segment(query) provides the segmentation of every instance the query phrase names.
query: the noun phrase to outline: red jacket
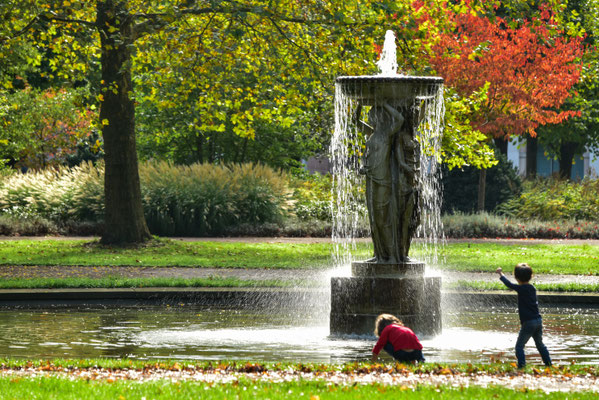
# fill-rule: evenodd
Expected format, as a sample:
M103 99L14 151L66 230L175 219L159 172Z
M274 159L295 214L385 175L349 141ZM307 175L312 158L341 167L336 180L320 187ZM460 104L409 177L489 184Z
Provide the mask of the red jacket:
M379 338L373 350L373 353L378 355L381 350L387 343L391 343L395 351L409 349L418 350L422 350L423 347L418 338L410 328L394 324L392 324L385 327L381 333Z

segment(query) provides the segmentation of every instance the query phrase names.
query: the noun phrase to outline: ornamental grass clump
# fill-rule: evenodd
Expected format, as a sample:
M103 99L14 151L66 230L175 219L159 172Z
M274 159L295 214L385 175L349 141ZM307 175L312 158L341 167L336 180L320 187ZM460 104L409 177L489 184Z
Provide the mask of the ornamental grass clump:
M74 219L79 220L92 220L96 221L101 218L103 207L103 167L97 167L90 163L83 163L76 167L59 167L24 173L16 173L3 178L0 185L0 214L23 220L38 218L44 218L60 224Z
M281 220L287 189L286 178L283 173L259 164L246 164L229 166L206 164L193 164L189 166L175 166L166 162L146 163L140 167L140 174L145 215L150 231L155 234L170 236L194 236L221 235L239 224L257 224L277 222Z
M150 163L141 163L139 168L144 212L150 231L154 234L169 236L191 236L222 235L242 224L256 225L280 223L285 212L285 206L288 195L286 174L258 164L246 164L226 166L206 164L195 164L188 166L177 166L164 162ZM84 163L76 167L60 167L24 173L15 173L0 179L0 231L6 234L34 234L57 233L61 231L99 233L104 216L104 164Z

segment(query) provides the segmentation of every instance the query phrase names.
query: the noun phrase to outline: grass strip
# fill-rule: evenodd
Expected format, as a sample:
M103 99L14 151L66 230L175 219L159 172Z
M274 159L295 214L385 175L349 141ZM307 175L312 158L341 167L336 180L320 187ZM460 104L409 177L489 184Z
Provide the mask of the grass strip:
M538 284L534 284L538 291L559 292L571 292L594 293L599 293L599 284L566 283L540 283ZM499 282L477 281L470 281L460 280L455 282L444 284L444 289L469 290L481 291L490 290L509 290L504 284Z
M515 390L498 386L480 387L476 386L460 387L429 385L417 385L413 387L375 383L364 385L352 385L332 384L323 380L305 380L282 382L269 382L240 379L227 383L213 383L182 381L172 382L164 380L141 382L120 380L110 381L71 380L67 378L49 377L23 378L1 377L0 382L0 390L5 398L78 400L84 398L88 400L103 399L219 399L279 399L302 398L313 400L358 398L363 399L387 399L391 398L414 399L462 399L466 400L491 398L500 399L521 399L523 396L528 399L596 399L597 392L583 392L571 393L555 392L547 393L541 390Z
M318 269L329 268L332 264L333 245L329 243L255 243L198 241L188 242L166 239L156 239L147 245L135 248L123 248L104 246L85 240L20 240L0 241L0 264L11 265L84 265L93 266L116 265L208 267L215 268L314 268ZM592 275L599 274L599 246L555 244L521 244L473 243L450 243L440 249L443 261L439 269L471 272L492 271L501 266L508 274L518 262L528 262L537 274L561 274ZM365 259L372 254L371 244L360 242L353 253L353 259ZM413 257L418 258L418 246L414 246Z
M218 277L200 278L125 278L118 277L85 278L76 277L74 278L44 278L22 279L8 279L0 280L0 289L15 289L68 288L139 288L162 287L197 287L195 288L206 287L222 288L227 287L235 288L246 287L285 287L306 286L310 284L309 282L297 280L281 281L283 280L247 280L229 277L225 278Z

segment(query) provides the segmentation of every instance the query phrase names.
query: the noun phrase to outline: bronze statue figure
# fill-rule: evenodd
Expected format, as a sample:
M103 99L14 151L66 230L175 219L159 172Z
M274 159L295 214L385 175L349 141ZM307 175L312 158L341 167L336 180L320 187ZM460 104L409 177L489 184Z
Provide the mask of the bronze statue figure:
M419 145L415 137L414 119L416 110L414 106L393 107L387 103L371 107L368 113L368 123L360 120L362 107L358 106L355 117L357 125L367 137L364 165L361 171L366 177L366 194L372 238L374 246L374 257L367 262L390 264L389 263L409 262L408 254L411 240L419 223L417 181L419 170Z

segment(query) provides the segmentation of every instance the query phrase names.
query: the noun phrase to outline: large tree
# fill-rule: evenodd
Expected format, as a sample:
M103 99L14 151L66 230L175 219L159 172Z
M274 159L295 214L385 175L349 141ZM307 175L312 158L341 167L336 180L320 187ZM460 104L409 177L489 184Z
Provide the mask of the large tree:
M447 84L463 96L469 96L486 86L485 103L472 115L471 125L491 138L506 140L513 136L529 135L535 137L538 126L559 123L579 113L574 110L557 110L570 94L569 90L579 79L583 52L582 37L569 35L565 30L559 27L551 10L541 7L538 14L523 20L509 20L487 13L469 1L444 6L451 28L431 38L432 42L430 62L437 72L445 78ZM485 173L484 167L481 171L479 191L479 210L484 209Z
M105 217L106 229L102 237L103 243L128 243L143 242L150 237L143 215L136 148L135 113L136 101L132 75L134 60L145 62L137 46L147 51L153 36L163 34L173 45L157 49L156 57L144 64L151 70L156 63L159 71L174 72L163 68L173 53L180 52L193 56L198 64L197 74L212 72L210 83L218 89L215 96L210 87L199 88L187 81L180 81L183 88L193 88L186 94L204 96L209 108L200 105L196 125L218 131L222 123L229 122L239 134L251 137L256 116L266 113L260 102L253 101L255 92L247 89L261 78L258 72L277 59L292 61L295 56L299 61L290 65L310 65L296 73L291 69L271 70L269 76L283 78L290 73L295 75L287 87L282 79L261 82L260 87L275 93L269 101L274 105L267 109L267 119L278 118L289 125L294 122L292 110L299 110L302 94L294 86L301 78L309 82L321 79L323 85L332 86L330 71L363 72L364 53L372 47L372 37L383 37L386 21L395 15L406 14L406 5L391 1L336 1L312 2L252 0L231 1L197 0L144 1L138 0L99 0L80 2L65 0L10 0L2 4L0 11L4 24L0 41L2 48L14 48L8 45L17 41L46 49L51 75L70 81L87 77L85 73L99 64L101 71L100 82L91 82L101 106L99 118L105 147ZM258 45L268 49L261 58L249 56L238 65L231 63L231 53L227 47L235 37L240 39L239 47L253 52ZM231 65L245 69L246 81L225 82ZM39 64L40 57L31 57L26 60L31 64ZM220 89L228 85L235 89L236 94ZM251 36L257 39L267 37L257 42L246 41ZM286 66L286 62L278 62L277 67ZM164 76L156 74L156 80L162 80ZM227 109L234 111L230 116L226 114ZM211 66L209 70L201 70L206 65Z

